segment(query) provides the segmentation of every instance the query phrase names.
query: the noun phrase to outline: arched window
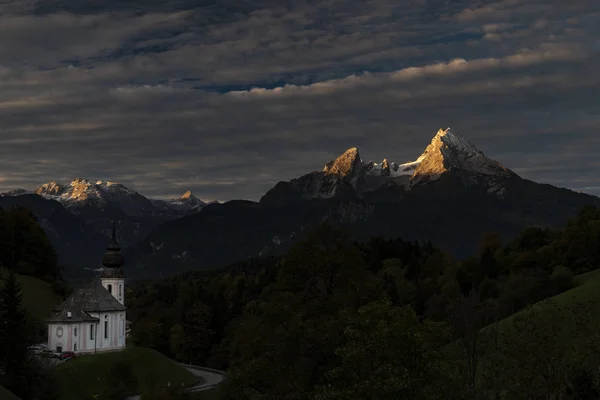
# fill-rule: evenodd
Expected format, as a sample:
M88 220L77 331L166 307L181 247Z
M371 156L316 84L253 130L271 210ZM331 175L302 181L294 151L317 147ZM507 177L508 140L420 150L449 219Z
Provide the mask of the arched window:
M107 339L108 339L109 335L108 330L108 315L105 315L104 320L105 318L104 325L104 338Z
M111 294L112 294L112 284L108 284L107 287L108 292Z
M123 293L123 289L122 284L119 284L118 289L118 298L120 302L122 299Z

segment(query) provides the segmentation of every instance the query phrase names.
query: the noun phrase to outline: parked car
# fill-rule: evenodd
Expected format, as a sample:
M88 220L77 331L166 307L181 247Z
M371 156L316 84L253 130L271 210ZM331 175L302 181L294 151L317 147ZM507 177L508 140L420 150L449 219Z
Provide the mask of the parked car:
M76 355L75 353L71 351L66 351L68 352L63 352L58 354L58 358L61 360L67 360L76 357Z
M58 353L57 353L46 348L47 349L44 349L40 350L38 354L43 357L56 358L60 357L59 356Z
M28 347L28 350L33 352L34 354L39 355L42 351L47 350L48 350L46 344L42 343L40 344L33 345Z

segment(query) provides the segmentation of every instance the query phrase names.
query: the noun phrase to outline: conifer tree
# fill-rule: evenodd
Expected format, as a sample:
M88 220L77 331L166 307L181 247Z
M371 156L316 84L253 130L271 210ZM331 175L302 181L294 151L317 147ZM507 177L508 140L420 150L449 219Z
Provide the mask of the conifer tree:
M1 365L3 366L4 374L1 379L4 386L18 395L21 392L27 387L26 378L28 368L27 359L27 343L26 314L22 304L23 296L21 287L17 280L13 271L11 270L6 275L0 290L0 301L2 312L1 320L2 324L0 346Z

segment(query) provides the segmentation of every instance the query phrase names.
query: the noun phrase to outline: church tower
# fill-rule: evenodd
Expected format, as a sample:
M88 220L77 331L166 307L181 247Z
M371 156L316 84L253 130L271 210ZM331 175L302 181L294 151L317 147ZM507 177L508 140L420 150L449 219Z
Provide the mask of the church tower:
M105 254L102 259L102 263L104 267L101 277L101 281L104 288L124 306L125 276L122 268L124 264L124 258L121 252L121 248L116 239L115 223L113 221L112 236Z

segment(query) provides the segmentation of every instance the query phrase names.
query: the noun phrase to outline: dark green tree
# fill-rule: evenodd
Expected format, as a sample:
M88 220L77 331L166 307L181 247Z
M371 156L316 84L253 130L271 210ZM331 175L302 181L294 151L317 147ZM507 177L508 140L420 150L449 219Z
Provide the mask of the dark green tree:
M3 385L17 395L26 398L29 394L28 376L27 331L27 320L25 311L22 304L22 289L12 269L6 274L0 287L0 307L3 311L1 316L2 328L0 332L0 356L2 357L1 364L3 366L4 374L2 381Z
M456 370L457 355L445 345L450 337L450 330L441 323L428 322L422 323L411 307L394 307L387 301L377 301L360 308L357 313L352 314L342 335L344 341L335 351L341 362L326 373L329 382L318 387L311 398L321 400L342 400L361 399L398 400L459 398L457 376L451 372Z

